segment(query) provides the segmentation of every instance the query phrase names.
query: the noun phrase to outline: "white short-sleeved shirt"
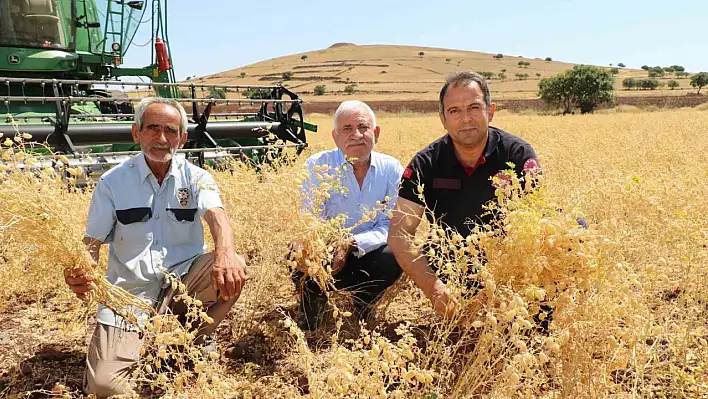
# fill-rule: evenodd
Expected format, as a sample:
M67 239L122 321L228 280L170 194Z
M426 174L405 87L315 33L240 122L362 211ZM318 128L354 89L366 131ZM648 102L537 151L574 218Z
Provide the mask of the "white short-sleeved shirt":
M145 300L155 307L161 291L165 286L165 272L178 276L186 274L194 260L206 250L201 217L211 208L223 207L216 184L208 172L188 162L184 158L174 157L169 170L160 186L141 153L118 165L104 174L98 182L91 201L86 228L86 236L110 243L108 260L107 281ZM122 318L104 306L100 304L97 319L100 323L123 328L128 328Z

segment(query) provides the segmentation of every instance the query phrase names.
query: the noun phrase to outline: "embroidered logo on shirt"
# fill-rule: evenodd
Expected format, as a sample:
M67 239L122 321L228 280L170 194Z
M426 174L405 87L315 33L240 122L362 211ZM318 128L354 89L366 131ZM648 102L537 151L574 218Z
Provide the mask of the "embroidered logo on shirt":
M410 167L406 167L403 173L403 177L407 179L410 179L413 173L413 171Z
M190 192L188 188L181 188L177 190L177 196L179 200L181 206L183 207L187 206L189 200L190 194Z

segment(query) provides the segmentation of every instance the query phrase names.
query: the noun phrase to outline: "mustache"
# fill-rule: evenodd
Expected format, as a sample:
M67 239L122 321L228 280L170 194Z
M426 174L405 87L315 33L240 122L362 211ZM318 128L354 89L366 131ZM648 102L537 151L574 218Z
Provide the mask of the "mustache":
M172 150L172 148L168 145L149 145L148 148L155 149Z
M348 140L346 144L348 146L353 145L366 144L366 140L364 139L360 139L356 140Z

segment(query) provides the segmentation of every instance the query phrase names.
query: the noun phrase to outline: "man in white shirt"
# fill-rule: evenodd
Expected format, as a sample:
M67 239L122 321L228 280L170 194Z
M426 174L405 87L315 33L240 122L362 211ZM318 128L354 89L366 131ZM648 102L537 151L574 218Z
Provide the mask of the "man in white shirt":
M170 307L177 314L186 311L181 303L173 303L166 274L181 278L189 295L201 300L213 322L203 324L196 335L198 344L215 330L239 296L246 280L244 259L235 253L232 228L219 196L218 188L209 173L177 156L175 151L187 141L187 116L181 105L174 100L162 98L146 98L135 107L135 121L132 131L134 141L140 144L142 152L105 173L98 182L91 201L84 240L92 264L98 264L100 245L110 242L107 276L109 282L139 297L155 308ZM105 306L99 306L96 326L88 351L84 385L85 393L102 397L125 393L129 388L124 374L139 357L142 340L137 330ZM79 271L65 273L65 280L78 297L84 299L92 288L92 278ZM209 227L215 244L215 252L205 253L202 218Z
M388 211L394 208L403 168L399 161L390 156L373 151L381 129L370 107L361 101L344 101L335 112L332 136L338 148L314 154L306 161L311 178L302 185L306 192L317 187L319 183L314 167L326 165L333 170L339 167L342 186L348 188L346 193L333 193L318 211L323 218L330 219L342 213L347 216L344 227L351 227L360 222L352 231L349 241L335 249L335 255L331 267L337 289L353 291L355 309L360 318L366 318L372 305L388 287L392 285L401 275L401 270L387 244L389 222ZM304 276L305 267L301 264L292 279L301 290L301 311L305 314L299 325L302 329L309 330L315 329L325 309L326 299L320 287L311 279ZM374 219L360 223L367 210L379 209Z

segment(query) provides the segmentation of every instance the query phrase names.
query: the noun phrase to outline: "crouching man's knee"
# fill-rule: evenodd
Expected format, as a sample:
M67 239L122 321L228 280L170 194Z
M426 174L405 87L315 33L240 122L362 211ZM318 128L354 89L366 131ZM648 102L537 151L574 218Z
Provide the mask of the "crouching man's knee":
M132 368L139 358L139 352L143 343L138 333L98 323L96 327L88 350L84 380L84 390L86 394L93 394L99 397L106 397L126 393L131 390L130 375Z
M126 393L131 391L129 368L124 366L125 362L117 362L122 364L114 362L99 361L94 364L88 363L84 378L84 393L88 395L92 394L99 398L103 398Z

